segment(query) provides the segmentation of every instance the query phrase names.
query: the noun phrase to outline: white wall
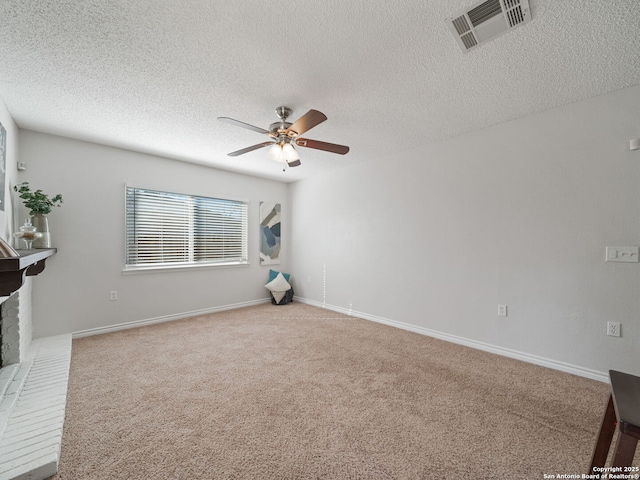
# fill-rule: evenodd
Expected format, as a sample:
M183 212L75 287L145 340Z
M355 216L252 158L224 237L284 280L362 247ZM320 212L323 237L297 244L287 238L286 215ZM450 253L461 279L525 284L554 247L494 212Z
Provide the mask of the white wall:
M63 193L66 204L50 215L53 241L59 250L33 284L35 337L167 316L267 298L263 287L268 269L258 265L257 203L262 200L281 201L285 220L283 270L293 270L297 295L310 301L431 332L523 354L598 373L612 368L640 374L638 344L640 337L640 264L605 263L605 246L640 244L640 152L628 152L628 140L640 136L640 85L431 145L379 161L360 164L290 186L128 151L20 130L20 160L28 163L28 171L17 176L14 183L27 181L51 194ZM124 234L124 183L146 187L250 199L250 267L123 276ZM622 339L605 336L606 320L622 322ZM510 306L507 319L495 315L498 303ZM118 290L119 301L109 301L109 291Z
M308 301L376 317L383 321L403 322L419 330L437 332L567 365L602 373L614 368L640 375L640 264L605 263L605 246L640 245L640 152L629 152L629 139L640 136L640 85L441 142L375 162L363 163L290 186L292 213L292 262L298 283L295 294ZM622 322L622 338L606 337L606 321ZM508 318L497 317L497 304L508 304Z
M48 194L63 194L64 204L48 215L53 244L59 252L48 260L45 271L37 277L33 290L34 337L39 337L98 328L257 301L267 298L268 267L259 266L258 210L260 201L282 202L283 218L287 216L287 186L281 183L235 174L163 158L25 130L20 131L20 160L27 163L27 171L20 173L18 181L28 181ZM124 184L194 194L249 199L249 244L250 266L191 270L185 271L123 275L124 257ZM289 270L287 259L288 225L283 223L283 263L278 267L285 271ZM115 289L118 293L118 301L110 301L109 293Z
M13 217L12 188L15 183L17 172L18 146L19 130L1 99L0 101L0 122L4 127L7 133L4 198L5 211L0 211L0 237L13 246L12 235L13 231Z
M0 296L0 303L3 303L4 319L2 323L2 330L3 354L2 363L6 365L23 361L27 356L32 340L32 312L31 295L32 277L26 277L23 285L13 297L9 304L4 304L9 296ZM17 182L17 167L19 143L19 130L4 103L0 99L0 121L5 129L6 133L5 185L4 190L0 195L4 194L4 210L0 210L0 237L10 245L20 248L12 234L16 231L16 214L18 206L16 202L17 197L12 188Z

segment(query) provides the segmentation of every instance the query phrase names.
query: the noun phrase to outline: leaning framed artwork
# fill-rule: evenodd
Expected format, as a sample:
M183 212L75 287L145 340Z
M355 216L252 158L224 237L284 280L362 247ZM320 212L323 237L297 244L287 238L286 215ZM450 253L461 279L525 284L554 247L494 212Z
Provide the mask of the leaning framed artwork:
M271 265L280 264L281 238L281 204L270 202L260 202L259 212L260 228L260 265Z

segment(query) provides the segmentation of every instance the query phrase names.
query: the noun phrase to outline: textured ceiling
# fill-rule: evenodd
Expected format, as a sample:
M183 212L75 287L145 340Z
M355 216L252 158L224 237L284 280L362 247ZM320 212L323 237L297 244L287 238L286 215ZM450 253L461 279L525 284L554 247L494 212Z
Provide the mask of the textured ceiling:
M463 55L444 21L474 0L349 0L290 0L286 2L201 0L0 0L0 95L19 127L121 147L288 182L359 162L370 160L544 110L640 83L640 0L530 0L533 21ZM346 157L299 147L303 166L284 171L269 159L264 148L233 159L226 153L267 140L266 136L216 121L217 116L228 116L264 128L277 120L274 109L281 104L294 108L293 121L312 108L324 112L329 119L303 136L352 147Z

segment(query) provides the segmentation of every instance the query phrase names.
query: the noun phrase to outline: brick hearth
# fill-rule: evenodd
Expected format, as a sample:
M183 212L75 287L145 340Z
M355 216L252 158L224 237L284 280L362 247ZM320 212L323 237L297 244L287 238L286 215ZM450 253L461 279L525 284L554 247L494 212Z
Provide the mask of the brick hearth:
M25 361L5 367L0 370L0 480L27 479L34 480L45 479L57 472L64 419L71 352L71 334L33 340Z

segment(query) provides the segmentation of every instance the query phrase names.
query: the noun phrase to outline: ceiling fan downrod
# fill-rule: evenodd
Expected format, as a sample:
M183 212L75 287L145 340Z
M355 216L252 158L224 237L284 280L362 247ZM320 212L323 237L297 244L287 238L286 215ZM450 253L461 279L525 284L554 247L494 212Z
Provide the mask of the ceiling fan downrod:
M282 106L276 108L276 113L279 118L283 121L287 121L285 120L290 116L293 111L290 107Z

